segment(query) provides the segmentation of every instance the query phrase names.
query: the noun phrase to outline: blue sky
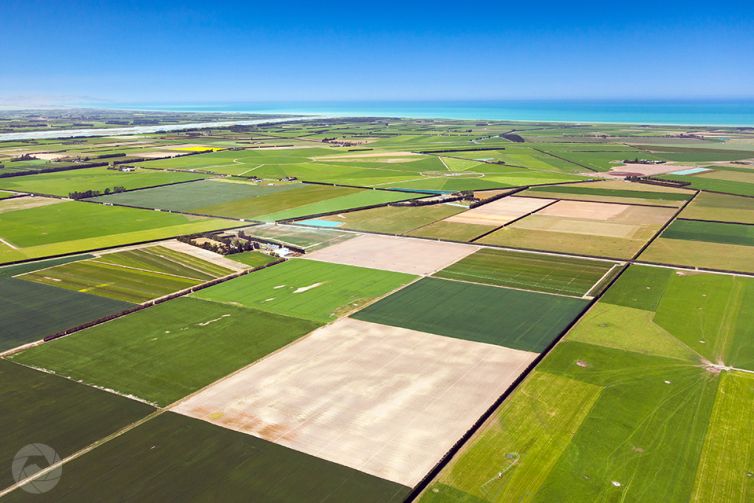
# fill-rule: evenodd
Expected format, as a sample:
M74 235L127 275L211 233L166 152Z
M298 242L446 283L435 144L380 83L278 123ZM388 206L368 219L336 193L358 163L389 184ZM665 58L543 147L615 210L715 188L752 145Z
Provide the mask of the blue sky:
M270 101L297 100L375 100L754 97L754 2L678 2L674 1L528 2L289 2L142 2L1 0L2 38L0 45L0 100L100 100L107 102Z

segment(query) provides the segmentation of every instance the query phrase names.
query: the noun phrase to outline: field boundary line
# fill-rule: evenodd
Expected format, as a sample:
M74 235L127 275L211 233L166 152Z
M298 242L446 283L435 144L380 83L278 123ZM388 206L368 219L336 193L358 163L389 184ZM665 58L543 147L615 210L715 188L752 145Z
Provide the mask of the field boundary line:
M484 243L472 243L467 241L463 241L439 238L372 231L341 228L336 228L340 232L345 232L359 234L368 234L397 237L412 239L418 239L451 243L498 249L524 252L536 254L576 258L587 259L608 262L621 262L629 259L625 258L581 254L568 253L546 250L501 245ZM323 229L317 227L304 224L297 222L278 222L278 224L296 226L308 229Z
M442 280L463 283L506 289L539 294L549 295L559 297L571 298L580 300L584 300L584 296L578 296L559 293L540 291L505 285L499 285L466 280L464 280L433 275L440 271L434 273L425 277Z
M690 203L694 201L701 191L697 190L691 198L684 202L665 223L631 258L631 261L637 260L644 251L674 222L680 214Z
M120 248L162 242L182 236L190 235L192 234L179 234L175 235L169 236L154 239L125 243L109 246L85 249L72 252L50 255L7 262L0 265L2 267L22 264L39 261L78 255L90 254L93 252L117 249ZM202 232L203 233L234 230L241 229L263 224L260 222L245 222L245 225L239 225L230 227L220 228Z
M630 263L636 265L679 270L693 272L700 272L724 275L754 278L754 273L749 272L719 269L699 267L684 265L676 265L668 263L664 263L648 261L634 260L630 261Z
M557 345L565 336L584 316L622 275L631 265L627 263L623 265L621 269L598 295L588 301L578 315L574 317L552 341L519 375L490 406L452 446L446 453L410 492L404 501L408 503L415 501L429 486L432 482L494 414L509 396L517 389L536 367Z
M147 415L96 441L53 464L14 484L4 489L0 490L0 499L10 493L60 467L66 463L74 460L90 452L100 446L104 444L161 415L167 411L158 407L157 410L153 411Z
M30 348L39 345L100 325L171 300L185 296L195 292L236 278L242 276L285 262L285 258L276 261L256 267L234 272L228 275L221 277L212 279L205 282L140 303L134 305L117 313L106 316L54 333L43 338L5 351L0 353L0 357L4 358L13 354Z
M473 243L480 239L484 237L500 230L512 224L530 216L560 201L556 199L538 208L505 223L470 240ZM514 195L510 195L510 197L517 197Z
M546 199L554 199L566 201L581 202L621 205L645 207L672 209L676 209L680 206L671 206L642 203L611 201L606 201L587 199L578 199L566 197L554 196L542 196L527 194L526 195L516 196L517 197L524 197ZM619 197L617 196L604 196L607 197Z
M390 291L346 312L335 319L316 327L309 332L275 350L220 378L187 395L180 398L164 407L165 410L170 410L207 389L236 375L257 364L262 362L304 340L309 338L313 334L362 310L371 305L376 303L425 278L423 276L418 276L403 285L397 287ZM230 304L226 302L221 302L209 299L200 298L197 300L219 304ZM250 309L269 314L269 311L265 311L251 307L244 307L244 309ZM286 315L280 315L286 317L311 321L304 318Z
M728 224L754 226L754 223L750 222L727 221L719 220L705 219L693 218L679 217L675 220L679 221L706 222L709 223Z

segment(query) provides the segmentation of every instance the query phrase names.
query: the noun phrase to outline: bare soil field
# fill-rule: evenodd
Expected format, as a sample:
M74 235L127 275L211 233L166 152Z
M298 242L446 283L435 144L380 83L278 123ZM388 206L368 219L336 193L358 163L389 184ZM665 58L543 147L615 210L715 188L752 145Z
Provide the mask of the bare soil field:
M350 319L344 319L319 330L281 351L206 389L174 407L174 411L261 438L405 485L414 486L483 412L537 356L533 353Z
M586 219L590 220L609 221L620 215L632 207L626 205L571 201L559 201L539 212L539 216L548 216L564 218Z
M24 197L3 200L0 204L0 213L12 211L28 209L43 206L59 203L61 202L59 199L43 197L30 196Z
M422 275L430 274L442 269L476 251L478 246L432 241L400 237L372 235L363 235L308 254L303 258L391 271Z
M450 217L445 221L457 223L499 226L503 225L522 216L545 206L553 201L552 199L517 197L510 197L498 200Z

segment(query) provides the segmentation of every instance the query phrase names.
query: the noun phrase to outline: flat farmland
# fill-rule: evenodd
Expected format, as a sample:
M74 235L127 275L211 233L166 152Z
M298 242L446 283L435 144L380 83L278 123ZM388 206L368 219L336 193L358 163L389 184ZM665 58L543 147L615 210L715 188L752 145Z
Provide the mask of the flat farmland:
M85 383L110 389L164 406L238 369L302 336L319 326L313 322L226 304L211 302L190 297L182 297L44 344L13 355L14 361L51 371Z
M305 259L341 264L413 274L429 274L447 266L476 251L478 247L470 245L379 235L363 235L305 255Z
M124 302L25 281L18 279L14 276L51 266L62 261L46 262L0 268L0 317L3 321L3 329L0 338L0 351L8 350L21 345L39 340L55 333L101 317L119 312L131 307L131 303Z
M257 251L250 251L248 252L243 252L230 255L230 259L254 268L264 266L278 260L276 257Z
M463 212L458 213L442 220L419 228L409 234L418 236L459 241L471 241L480 236L527 214L538 210L555 201L546 199L517 197L506 197Z
M106 189L112 189L116 187L124 187L128 190L136 189L158 185L195 180L206 178L206 175L165 171L140 169L130 172L123 172L105 167L95 167L18 177L0 178L0 188L22 192L66 196L72 192L94 190L102 192Z
M119 207L112 207L81 202L56 202L45 205L5 212L0 224L0 263L115 246L229 227L229 221L205 218ZM12 203L15 199L6 202Z
M562 200L536 213L482 238L478 242L482 244L488 244L606 257L619 259L632 257L662 226L675 212L675 208L663 208Z
M221 180L207 180L196 182L97 197L96 201L147 208L151 208L216 216L272 221L298 217L306 215L385 203L412 198L411 194L319 185L309 185L298 183L268 182L255 183Z
M411 487L417 484L453 443L535 358L537 354L349 319L344 319L314 332L305 339L180 403L172 410L258 437Z
M617 268L617 263L558 256L482 248L473 254L435 273L435 277L545 292L576 296L585 296L600 282L608 279Z
M395 326L467 340L499 345L524 351L539 352L545 349L560 333L586 307L586 301L569 297L432 278L425 278L354 314L355 319Z
M750 225L729 223L705 222L686 220L678 220L674 222L663 232L662 237L666 239L673 239L693 241L698 241L749 246L754 246L754 225Z
M286 262L194 293L195 297L216 302L242 306L267 312L306 319L319 323L327 323L356 309L361 306L402 286L414 279L412 275L308 260L294 259Z
M405 234L463 211L461 207L448 205L414 206L388 206L328 216L317 220L332 222L337 228L394 234ZM307 220L300 223L306 224Z
M206 171L221 174L243 176L262 176L255 172L266 166L273 166L300 163L310 161L311 157L331 154L336 151L326 148L283 148L279 149L260 149L236 151L224 151L145 162L140 164L146 167L165 169L196 170Z
M231 273L232 271L197 258L160 246L144 248L105 254L93 259L69 263L24 274L17 278L57 287L133 303L139 303L166 295Z
M644 184L633 183L621 181L602 181L580 184L533 187L520 194L527 196L536 197L613 202L628 204L643 204L679 207L687 200L693 196L693 192L687 190Z
M64 465L64 474L53 490L34 497L42 501L68 502L116 500L152 501L173 499L194 500L243 500L289 502L307 501L322 502L336 501L399 502L408 494L409 488L248 435L241 434L181 415L168 412L146 422L75 460ZM19 490L5 497L9 501L28 499L28 495Z
M467 501L551 500L565 494L596 500L729 501L746 501L751 497L750 468L745 468L753 443L743 429L751 420L754 402L749 371L754 365L750 313L745 309L754 281L747 278L632 266L472 438L423 494L421 501Z
M684 218L692 219L736 222L754 224L754 199L746 197L735 196L712 193L702 192L684 209L680 216Z
M691 188L708 191L728 193L733 195L754 196L754 171L744 168L733 168L729 167L713 166L711 170L702 173L689 175L665 175L661 177L662 179L681 182L688 183ZM750 156L754 155L754 152L749 152Z
M147 405L56 376L34 370L0 359L0 397L4 410L14 412L0 414L0 426L3 432L3 440L0 444L0 462L8 468L0 472L0 491L14 483L10 469L14 455L24 446L35 443L43 443L55 449L61 458L69 455L151 413L154 409Z
M249 235L271 240L284 245L292 245L304 249L307 253L322 248L353 238L356 234L345 232L340 232L329 229L306 228L298 226L277 224L266 224L264 225L259 225L244 229L244 232Z
M698 267L746 272L754 272L754 265L751 260L752 252L754 248L754 225L680 220L675 220L642 254L640 259L644 261Z
M502 226L529 213L534 212L555 201L554 200L520 197L507 197L487 203L476 208L471 209L459 214L449 217L444 221L462 224L483 225L494 227Z

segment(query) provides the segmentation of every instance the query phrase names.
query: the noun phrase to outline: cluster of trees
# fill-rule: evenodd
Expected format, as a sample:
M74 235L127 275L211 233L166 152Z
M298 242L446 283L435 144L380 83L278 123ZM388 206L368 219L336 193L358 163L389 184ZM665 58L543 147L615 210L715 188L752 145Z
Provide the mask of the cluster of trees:
M68 197L75 200L89 198L98 196L103 195L107 195L126 191L126 188L122 186L116 186L111 189L106 187L103 192L96 190L76 191L68 193Z
M177 240L223 255L229 255L248 251L252 251L260 248L259 243L253 240L243 233L243 231L239 231L238 237L227 237L214 234L202 235L179 236ZM202 237L203 241L199 242Z

